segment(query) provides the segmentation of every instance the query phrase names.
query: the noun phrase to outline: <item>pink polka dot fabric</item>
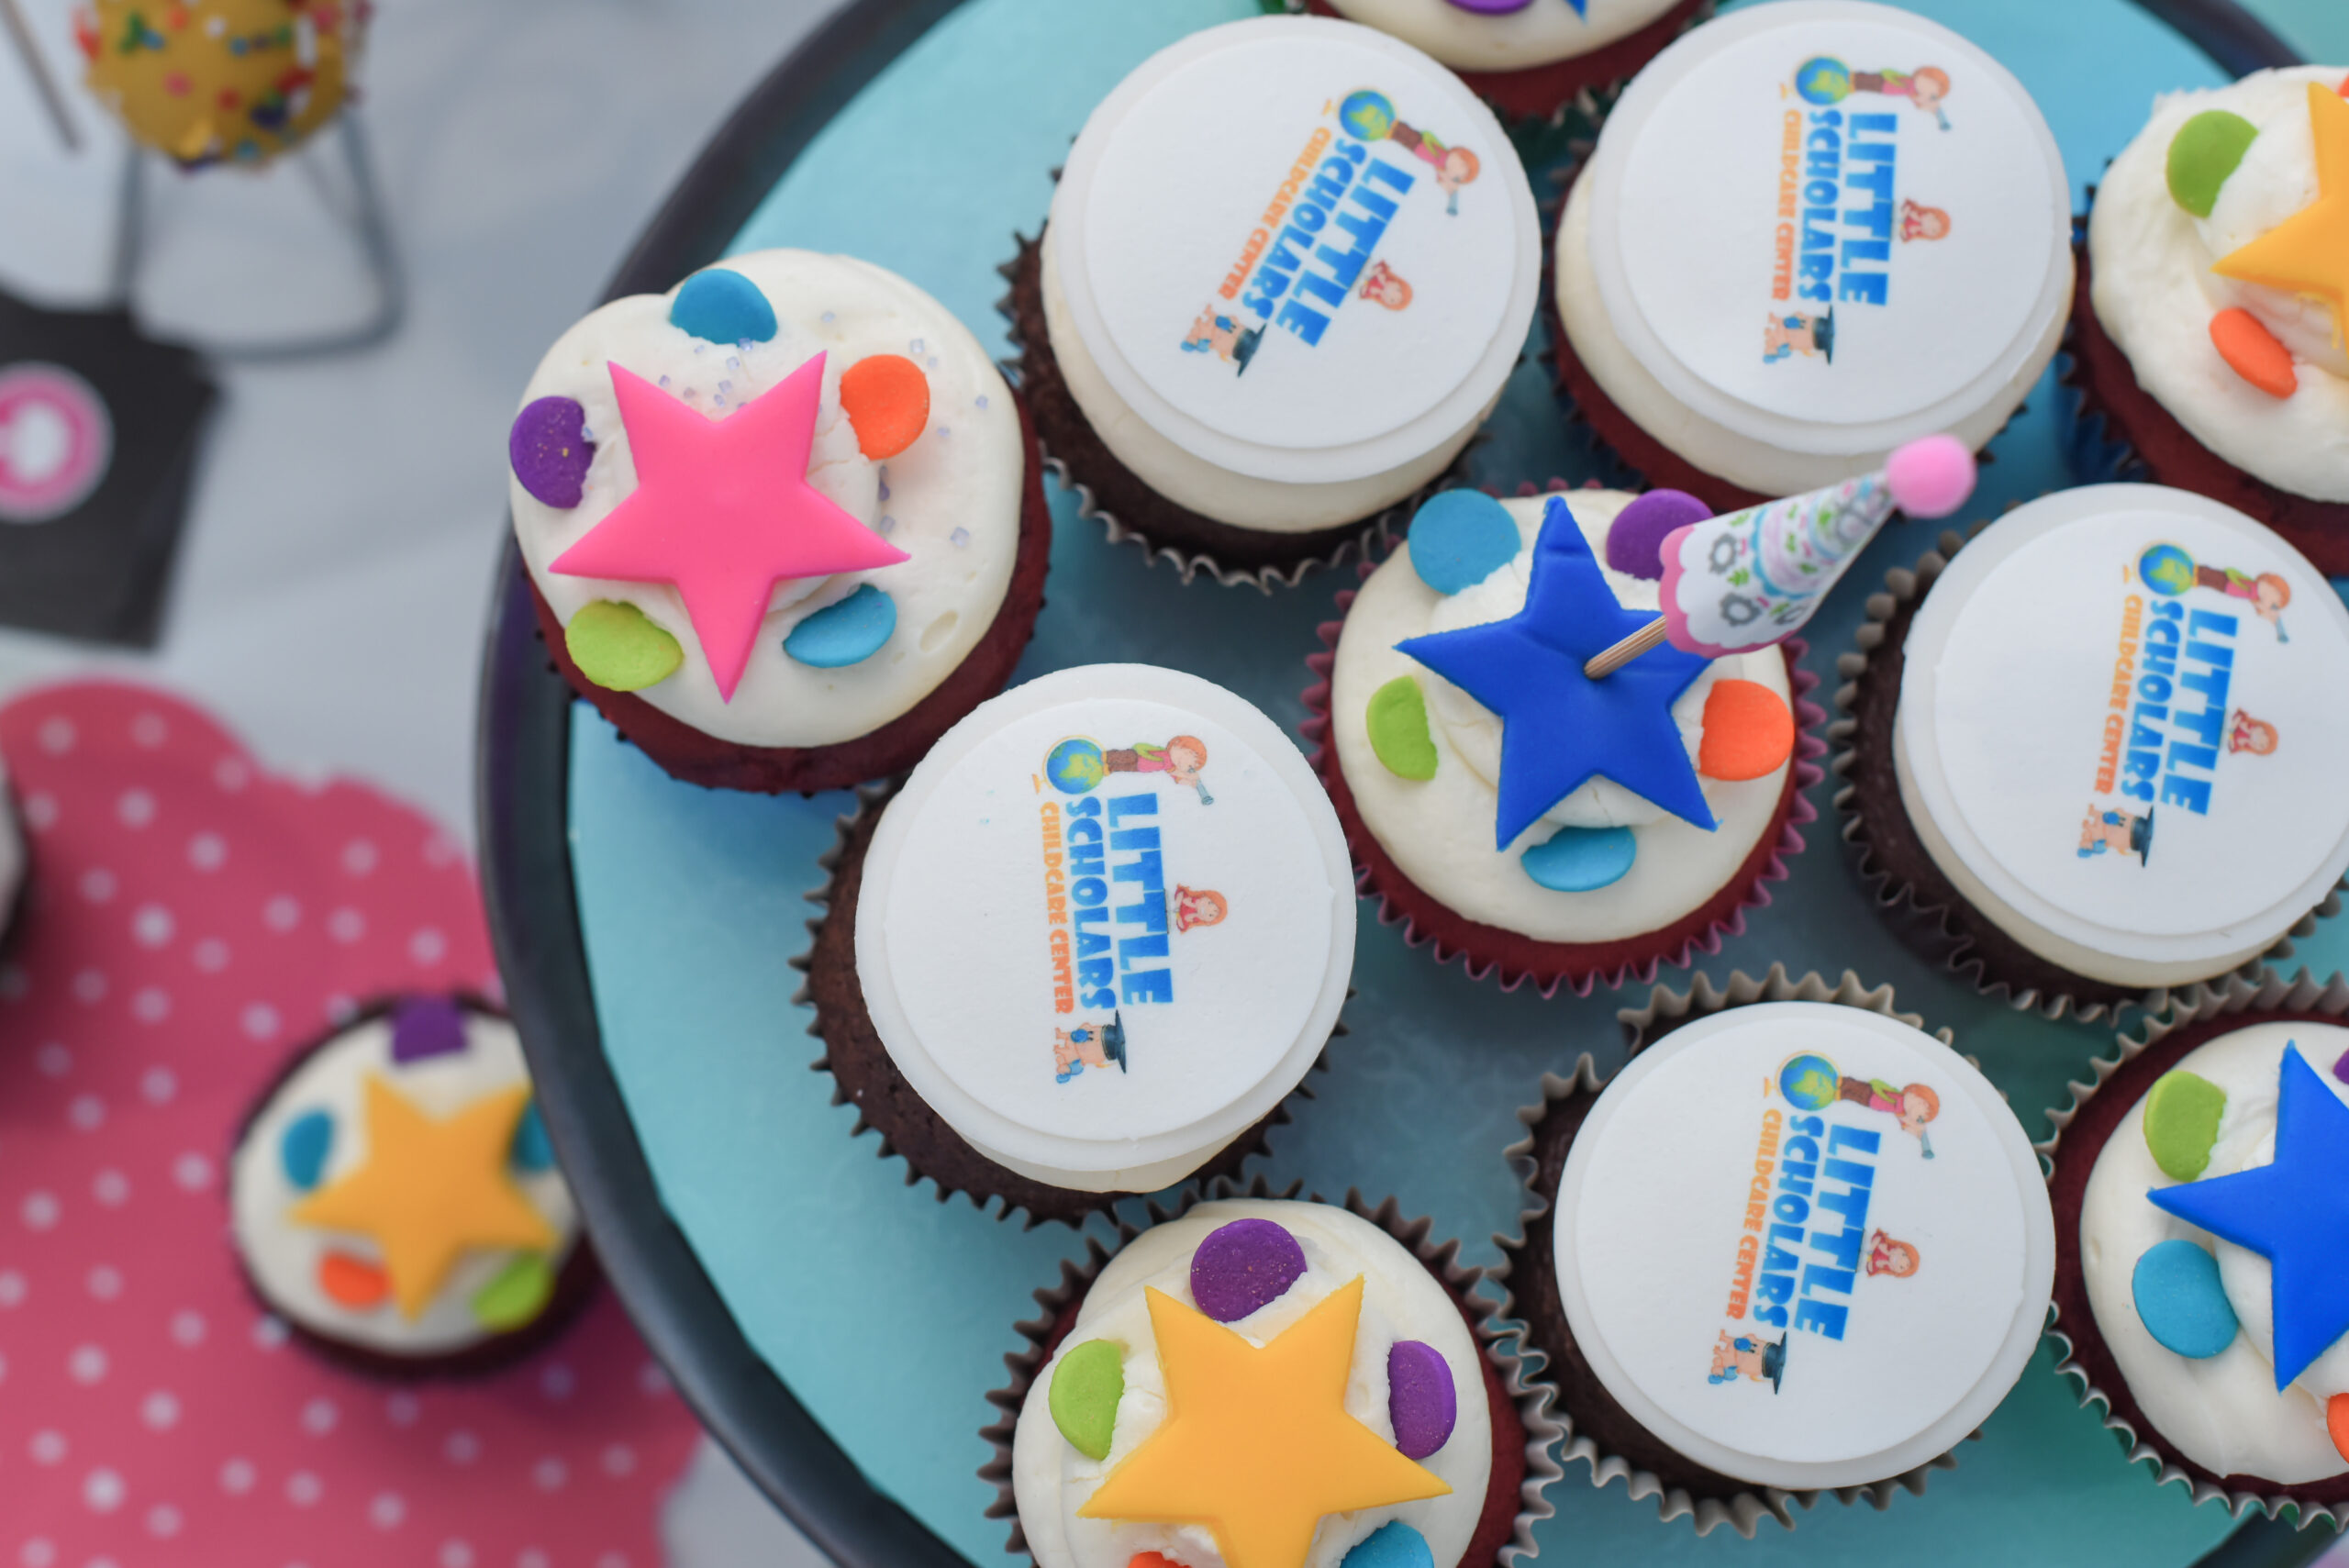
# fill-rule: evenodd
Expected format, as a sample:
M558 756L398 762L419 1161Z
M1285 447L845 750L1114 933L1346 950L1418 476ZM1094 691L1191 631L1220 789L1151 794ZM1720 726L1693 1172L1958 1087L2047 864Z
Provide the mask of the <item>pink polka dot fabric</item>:
M306 1356L249 1294L228 1242L225 1162L241 1118L293 1051L366 997L402 988L495 990L477 894L462 847L415 810L347 780L307 785L271 775L209 717L173 696L125 684L82 683L37 692L0 709L0 739L28 829L33 876L0 976L0 1568L123 1568L212 1563L294 1568L654 1568L659 1501L689 1456L696 1430L607 1293L551 1348L489 1381L398 1387L366 1381Z

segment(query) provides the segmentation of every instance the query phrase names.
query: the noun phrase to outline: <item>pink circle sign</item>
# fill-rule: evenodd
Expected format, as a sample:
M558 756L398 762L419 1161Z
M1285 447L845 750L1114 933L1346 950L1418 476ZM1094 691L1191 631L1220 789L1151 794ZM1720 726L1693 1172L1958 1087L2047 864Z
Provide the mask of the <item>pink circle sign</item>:
M72 510L89 497L105 477L111 455L112 429L105 402L85 379L62 366L41 361L25 361L0 368L0 522L25 524L45 522Z

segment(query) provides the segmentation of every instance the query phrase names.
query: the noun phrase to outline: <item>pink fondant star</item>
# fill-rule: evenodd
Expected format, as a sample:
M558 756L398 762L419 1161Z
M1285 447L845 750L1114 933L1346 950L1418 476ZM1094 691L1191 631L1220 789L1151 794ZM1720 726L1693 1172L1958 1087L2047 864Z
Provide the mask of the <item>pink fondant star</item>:
M550 569L567 575L673 584L680 595L724 699L729 701L755 646L761 623L777 583L876 568L909 559L807 483L826 356L819 352L783 382L721 419L709 417L614 362L608 368L638 474L637 488Z

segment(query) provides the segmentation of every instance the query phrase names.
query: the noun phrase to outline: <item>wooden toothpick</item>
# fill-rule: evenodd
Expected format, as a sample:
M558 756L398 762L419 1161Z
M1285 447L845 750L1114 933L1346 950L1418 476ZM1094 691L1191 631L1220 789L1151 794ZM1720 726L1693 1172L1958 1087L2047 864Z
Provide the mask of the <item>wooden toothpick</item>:
M1666 618L1660 615L1656 618L1588 660L1584 666L1584 674L1591 680L1600 679L1663 643L1666 638Z

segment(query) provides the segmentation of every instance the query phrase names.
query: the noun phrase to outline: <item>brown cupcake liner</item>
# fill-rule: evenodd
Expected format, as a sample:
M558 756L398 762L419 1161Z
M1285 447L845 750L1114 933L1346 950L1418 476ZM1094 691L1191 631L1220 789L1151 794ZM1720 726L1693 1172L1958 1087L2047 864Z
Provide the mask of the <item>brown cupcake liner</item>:
M2155 1013L2177 996L2190 998L2226 973L2183 987L2135 988L2091 979L2038 955L1965 899L1924 848L1901 800L1891 753L1908 629L1918 606L1965 539L1949 530L1912 568L1887 572L1885 591L1868 597L1854 651L1839 654L1838 717L1828 731L1836 750L1831 769L1845 781L1835 795L1844 840L1855 847L1857 873L1888 926L1922 956L1988 995L2054 1019L2072 1011L2083 1022L2121 1016L2131 1006ZM2341 905L2337 887L2266 951L2232 973L2248 980L2290 959L2294 939L2304 939Z
M1410 1251L1457 1303L1486 1361L1486 1386L1497 1446L1484 1515L1457 1568L1506 1567L1539 1555L1533 1527L1555 1513L1543 1494L1564 1473L1552 1451L1563 1431L1548 1412L1547 1392L1531 1383L1491 1301L1474 1293L1487 1271L1458 1262L1458 1240L1433 1241L1431 1218L1407 1218L1392 1195L1372 1208L1357 1189L1350 1189L1341 1207L1376 1225ZM1006 1551L1019 1556L1030 1551L1019 1518L1013 1475L1013 1443L1019 1414L1035 1379L1073 1327L1078 1309L1110 1258L1149 1227L1180 1218L1197 1203L1227 1199L1296 1199L1303 1184L1295 1181L1275 1192L1260 1173L1244 1189L1227 1177L1185 1195L1172 1210L1151 1203L1147 1227L1120 1218L1115 1250L1088 1234L1083 1261L1063 1260L1059 1282L1032 1293L1041 1313L1015 1326L1024 1343L1004 1356L1008 1383L985 1396L999 1417L980 1433L994 1451L978 1474L997 1491L985 1517L1012 1520ZM1506 1463L1499 1444L1523 1439L1519 1464ZM1513 1487L1508 1484L1512 1469L1520 1475Z
M2243 1474L2219 1475L2178 1453L2143 1415L2098 1329L2080 1262L2081 1209L2096 1159L2128 1111L2188 1051L2224 1034L2261 1022L2303 1021L2349 1025L2349 982L2337 974L2320 984L2304 968L2289 978L2270 971L2254 981L2236 976L2177 1000L2132 1034L2119 1037L2117 1055L2091 1060L2091 1080L2069 1084L2070 1104L2050 1114L2054 1131L2037 1147L2047 1172L2058 1243L2054 1316L2047 1332L2058 1354L2057 1371L2077 1385L2081 1406L2102 1405L2105 1428L2118 1433L2131 1466L2150 1462L2157 1466L2156 1485L2183 1485L2196 1505L2217 1500L2238 1518L2254 1510L2273 1518L2288 1507L2298 1511L2299 1529L2321 1519L2338 1530L2349 1526L2349 1472L2318 1482L2290 1487Z
M1797 1507L1808 1511L1825 1495L1847 1505L1865 1499L1880 1511L1901 1491L1922 1495L1931 1473L1957 1465L1954 1450L1877 1483L1820 1491L1759 1486L1711 1471L1680 1455L1651 1434L1609 1393L1575 1349L1557 1282L1553 1249L1540 1222L1553 1207L1568 1149L1609 1078L1585 1051L1566 1076L1544 1073L1540 1101L1518 1111L1528 1135L1504 1152L1527 1186L1528 1200L1514 1237L1497 1237L1504 1261L1491 1274L1505 1289L1500 1313L1521 1323L1524 1348L1531 1352L1543 1413L1564 1429L1564 1460L1587 1463L1594 1489L1624 1481L1630 1500L1656 1496L1660 1520L1688 1518L1699 1537L1725 1525L1751 1540L1765 1517L1791 1530ZM1723 986L1699 973L1687 992L1656 985L1643 1006L1618 1011L1627 1041L1627 1060L1687 1022L1733 1007L1768 1002L1818 1002L1861 1008L1922 1029L1922 1018L1897 1010L1890 985L1868 989L1848 970L1831 985L1815 972L1792 979L1780 963L1760 979L1734 971ZM1953 1042L1951 1030L1932 1031L1945 1045Z
M1004 599L987 630L960 663L908 710L864 735L818 748L751 747L719 740L655 707L638 694L610 691L585 678L569 653L562 626L533 580L529 588L539 631L551 662L578 695L591 703L619 733L675 779L707 787L776 795L847 788L908 770L960 719L1007 685L1043 606L1052 528L1039 463L1041 454L1030 408L1014 390L1027 454L1018 548Z
M2321 501L2284 490L2236 467L2199 440L2139 380L2124 351L2107 334L2094 310L2085 236L2081 231L2074 240L2077 279L2071 317L2062 347L2058 378L2072 403L2074 465L2094 477L2155 484L2199 494L2240 510L2277 532L2327 576L2349 573L2349 503Z
M1828 749L1816 733L1826 714L1809 695L1819 682L1800 662L1807 645L1798 639L1784 643L1797 727L1796 751L1777 811L1744 862L1707 902L1664 928L1604 943L1572 944L1544 941L1470 919L1417 885L1395 863L1364 820L1344 777L1331 734L1331 671L1344 619L1359 590L1349 588L1335 596L1339 617L1318 628L1323 649L1306 662L1316 682L1302 695L1308 713L1300 732L1313 747L1309 760L1331 798L1353 856L1358 894L1377 899L1380 924L1401 925L1408 946L1432 945L1439 965L1459 958L1473 980L1497 973L1505 992L1531 980L1546 997L1564 985L1584 996L1602 983L1611 988L1631 980L1652 984L1662 966L1687 967L1698 952L1717 954L1724 939L1743 932L1746 910L1770 904L1769 884L1787 877L1787 861L1804 848L1803 828L1818 817L1805 793L1825 776L1817 761ZM1364 581L1392 552L1394 544L1358 563L1357 581ZM1554 479L1545 491L1523 486L1521 495L1572 491Z
M1101 524L1110 543L1136 545L1150 564L1166 563L1188 584L1203 572L1225 587L1252 586L1269 595L1275 587L1295 587L1309 571L1341 564L1351 553L1365 552L1400 529L1429 495L1460 483L1466 453L1482 436L1475 436L1446 471L1408 495L1364 517L1316 531L1284 533L1239 527L1203 516L1158 495L1109 451L1068 389L1051 349L1042 314L1040 232L1034 239L1018 235L1016 258L997 270L1010 286L997 310L1006 318L1016 357L1006 367L1036 413L1045 466L1077 497L1079 515Z
M807 1032L825 1045L810 1070L829 1073L834 1081L833 1105L854 1104L859 1114L850 1136L877 1133L879 1158L903 1160L907 1187L928 1180L941 1203L958 1192L1001 1221L1022 1212L1025 1230L1049 1219L1077 1228L1093 1213L1115 1218L1115 1205L1138 1194L1061 1188L1009 1170L974 1148L928 1106L897 1070L871 1021L855 966L854 928L864 854L886 806L903 782L860 786L856 810L836 819L837 842L818 859L829 881L804 896L825 912L807 922L811 946L787 962L806 977L793 1000L814 1010ZM1293 1119L1293 1104L1312 1097L1310 1073L1329 1070L1326 1046L1307 1076L1271 1110L1175 1184L1185 1191L1214 1178L1238 1176L1248 1160L1266 1152L1269 1130ZM1346 1033L1342 1017L1331 1032L1333 1040Z

